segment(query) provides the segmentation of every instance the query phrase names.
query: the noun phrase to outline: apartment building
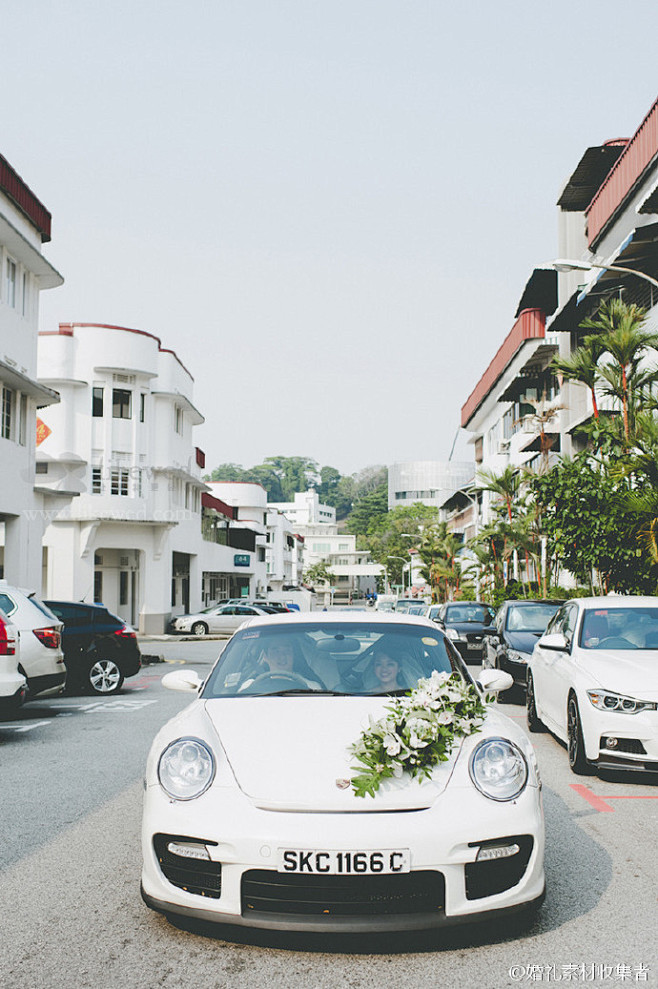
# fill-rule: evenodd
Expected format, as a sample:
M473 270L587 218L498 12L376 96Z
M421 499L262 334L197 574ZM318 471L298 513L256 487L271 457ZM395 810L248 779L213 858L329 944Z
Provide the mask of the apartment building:
M62 507L51 509L44 535L44 596L101 602L144 633L163 632L171 615L194 611L219 599L256 590L258 579L257 533L252 526L236 523L233 508L210 493L201 476L206 462L202 451L194 446L193 429L204 420L193 402L193 378L176 353L162 346L160 338L146 331L103 324L62 323L57 330L39 335L39 382L61 394L61 404L44 409L36 469L41 488L53 499L59 494L66 499Z
M63 278L43 255L41 246L51 240L51 214L4 157L0 156L0 522L0 575L15 584L36 588L41 586L43 513L47 497L35 484L35 454L37 439L37 413L59 402L59 397L53 389L37 381L37 349L39 298L41 292L62 285Z
M656 329L657 288L645 277L658 278L658 101L655 102L631 139L614 139L586 149L559 193L557 257L571 263L559 265L559 272L547 258L531 272L520 299L513 325L462 408L461 425L471 433L477 467L500 473L507 465L533 467L548 466L559 453L569 455L583 447L576 430L593 413L589 391L582 383L563 381L551 371L550 362L555 354L567 356L580 345L586 332L579 325L613 295L648 308L648 327ZM483 494L481 520L488 520L492 496ZM446 507L467 514L465 500L458 498Z

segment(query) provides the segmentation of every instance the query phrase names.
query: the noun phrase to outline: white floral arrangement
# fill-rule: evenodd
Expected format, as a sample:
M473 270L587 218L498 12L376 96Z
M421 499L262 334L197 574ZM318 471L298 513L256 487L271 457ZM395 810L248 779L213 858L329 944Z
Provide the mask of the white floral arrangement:
M400 778L405 771L412 777L429 778L434 767L439 763L448 760L455 740L478 731L486 717L486 706L476 688L457 673L450 674L434 671L429 678L419 680L418 685L404 696L395 698L385 709L389 714L376 721L371 717L369 727L349 749L360 765L351 768L358 774L350 779L355 796L365 797L369 793L372 797L386 778Z

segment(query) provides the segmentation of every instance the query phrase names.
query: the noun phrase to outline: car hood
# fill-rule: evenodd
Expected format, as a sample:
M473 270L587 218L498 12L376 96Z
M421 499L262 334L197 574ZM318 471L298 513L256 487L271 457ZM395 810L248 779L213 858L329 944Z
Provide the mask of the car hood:
M580 654L580 668L592 677L593 685L639 699L654 701L658 701L658 653L654 650L623 651L617 650L593 650Z
M391 779L384 782L374 800L355 797L350 786L342 790L336 783L355 775L349 747L369 724L369 715L376 719L382 716L387 698L357 697L294 697L220 698L205 701L205 710L219 737L239 787L258 807L272 810L331 812L403 810L425 809L431 806L447 785L460 749L457 743L449 760L436 767L430 780Z
M504 634L505 643L514 650L531 655L539 638L543 633L537 632L506 631Z

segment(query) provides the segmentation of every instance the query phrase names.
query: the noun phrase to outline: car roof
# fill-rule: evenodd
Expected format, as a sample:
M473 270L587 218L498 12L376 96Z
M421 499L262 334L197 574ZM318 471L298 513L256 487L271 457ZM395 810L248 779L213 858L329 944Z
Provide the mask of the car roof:
M336 611L330 612L315 611L311 612L294 612L285 614L267 615L252 618L249 622L249 627L264 626L289 626L297 624L322 623L332 624L336 623L362 625L417 625L424 628L429 628L436 633L436 625L425 617L403 613L399 614L393 612L377 613L371 613L364 611Z
M609 595L605 596L582 598L578 598L570 599L584 607L593 608L640 607L645 607L658 608L658 596Z

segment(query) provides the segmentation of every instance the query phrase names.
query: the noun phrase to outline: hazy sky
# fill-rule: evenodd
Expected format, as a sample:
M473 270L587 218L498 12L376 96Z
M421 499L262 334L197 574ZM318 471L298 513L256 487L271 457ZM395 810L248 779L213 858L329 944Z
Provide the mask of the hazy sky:
M447 459L460 422L460 409L513 323L518 301L534 266L556 256L556 198L586 147L633 133L658 94L655 48L658 8L654 0L461 1L427 0L69 0L4 1L3 81L0 150L53 214L53 239L44 252L65 278L65 286L41 295L41 329L54 329L59 321L94 321L150 330L178 354L195 378L195 402L207 421L194 432L210 467L228 460L251 466L269 455L306 455L349 474L366 465L412 459ZM455 456L471 459L471 449L460 437Z

